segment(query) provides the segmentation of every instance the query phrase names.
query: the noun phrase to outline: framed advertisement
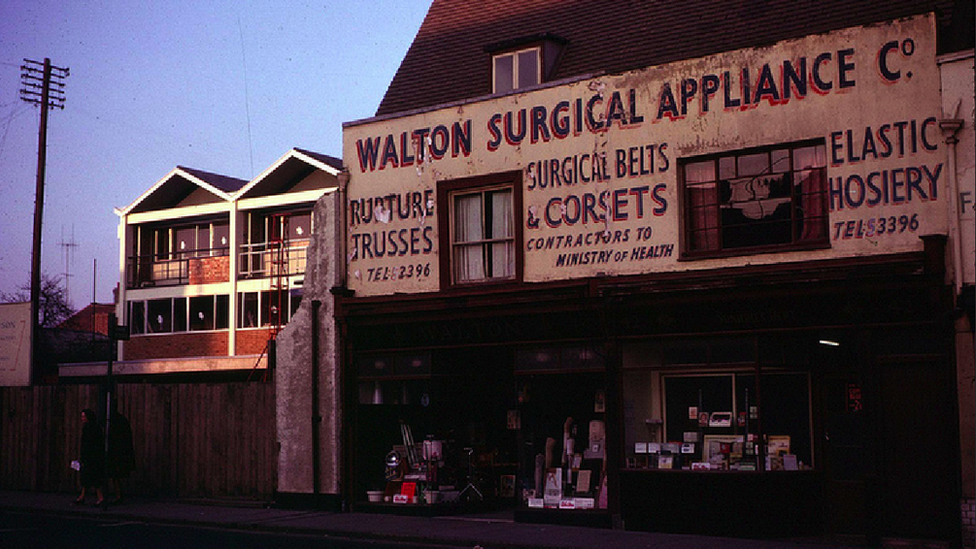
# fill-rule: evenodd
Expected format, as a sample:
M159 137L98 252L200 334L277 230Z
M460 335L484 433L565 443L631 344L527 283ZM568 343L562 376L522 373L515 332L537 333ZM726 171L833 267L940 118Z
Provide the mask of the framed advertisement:
M706 434L703 440L702 461L710 462L711 458L726 455L732 458L738 458L742 456L743 444L744 440L742 435L728 435ZM726 448L729 452L723 452Z

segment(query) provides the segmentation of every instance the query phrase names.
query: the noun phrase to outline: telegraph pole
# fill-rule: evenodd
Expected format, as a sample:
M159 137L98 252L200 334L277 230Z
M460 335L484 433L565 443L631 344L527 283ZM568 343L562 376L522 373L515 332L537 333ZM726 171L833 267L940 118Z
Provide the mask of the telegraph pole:
M43 212L48 110L56 108L64 109L64 80L69 74L69 69L53 66L49 58L45 58L43 63L25 58L22 66L20 98L26 102L40 105L40 119L38 145L38 162L36 183L30 292L31 290L31 383L33 384L36 371L36 352L39 333L39 313L41 266L41 233Z

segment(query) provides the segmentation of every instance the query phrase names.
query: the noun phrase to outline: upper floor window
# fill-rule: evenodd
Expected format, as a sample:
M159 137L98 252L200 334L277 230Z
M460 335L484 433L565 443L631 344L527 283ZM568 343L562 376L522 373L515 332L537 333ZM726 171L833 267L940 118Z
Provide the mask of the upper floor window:
M135 335L197 331L224 330L229 328L229 295L212 295L155 299L146 301L129 301L129 320L131 333Z
M516 176L506 174L466 180L446 182L438 189L440 202L450 209L449 215L441 217L441 281L444 285L517 280L518 276L518 224L514 216L519 209Z
M542 79L541 47L532 47L515 51L497 54L493 55L493 93L503 93L539 84Z
M827 244L828 214L826 198L826 148L822 142L779 146L763 150L730 153L682 162L685 224L685 255L710 255L726 251L749 252Z
M309 242L313 228L311 210L291 212L271 212L261 211L247 212L244 218L244 241L241 247L239 270L241 276L250 277L275 276L279 274L291 275L304 273L306 264L306 248Z

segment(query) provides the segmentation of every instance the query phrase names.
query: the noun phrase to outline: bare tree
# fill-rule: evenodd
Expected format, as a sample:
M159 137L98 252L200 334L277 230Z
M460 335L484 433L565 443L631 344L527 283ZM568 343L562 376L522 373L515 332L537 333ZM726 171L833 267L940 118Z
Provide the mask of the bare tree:
M72 315L74 310L68 300L67 291L60 276L52 276L42 273L39 302L39 322L42 327L55 327ZM0 291L0 302L30 302L30 282L20 287L17 291L9 293Z

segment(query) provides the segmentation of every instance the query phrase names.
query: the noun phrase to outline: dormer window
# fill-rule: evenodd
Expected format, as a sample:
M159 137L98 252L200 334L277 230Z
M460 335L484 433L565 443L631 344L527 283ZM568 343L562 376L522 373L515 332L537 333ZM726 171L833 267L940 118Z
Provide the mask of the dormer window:
M541 82L541 47L533 47L493 56L493 71L494 93L505 93L517 89L533 86Z
M492 93L499 94L535 86L548 80L553 75L559 58L568 41L549 32L507 40L486 46L484 50L491 56L492 85Z

